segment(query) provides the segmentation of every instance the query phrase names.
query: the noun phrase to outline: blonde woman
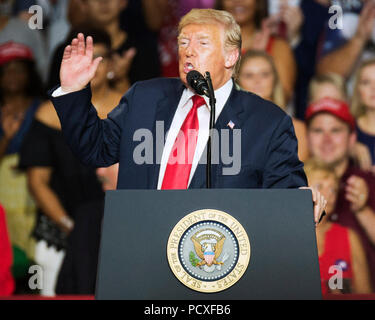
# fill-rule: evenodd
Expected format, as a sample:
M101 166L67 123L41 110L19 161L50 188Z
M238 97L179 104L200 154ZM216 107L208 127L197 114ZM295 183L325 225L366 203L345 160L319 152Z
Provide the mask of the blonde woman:
M345 81L343 77L337 74L333 73L327 73L325 74L319 74L313 77L310 82L308 91L309 103L314 102L326 97L334 98L334 99L346 101L347 97L345 87Z
M238 82L241 87L246 90L254 93L265 99L273 102L284 110L286 106L286 101L280 80L272 57L266 53L267 52L251 50L242 55L238 76ZM292 118L298 142L298 155L301 161L308 159L308 150L306 142L305 143L306 130L304 122L294 118Z
M363 62L356 73L354 91L352 99L351 110L356 119L357 127L357 137L358 141L366 145L368 148L371 155L371 159L372 171L375 172L375 59L371 59Z

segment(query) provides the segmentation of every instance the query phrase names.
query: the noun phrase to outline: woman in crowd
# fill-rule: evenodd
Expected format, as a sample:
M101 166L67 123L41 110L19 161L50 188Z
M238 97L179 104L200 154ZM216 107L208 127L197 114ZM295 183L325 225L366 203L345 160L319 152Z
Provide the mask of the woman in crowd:
M274 62L271 56L262 51L248 51L242 56L238 76L238 82L241 87L246 90L256 94L267 100L270 100L283 109L287 108L284 93L279 78ZM293 122L298 142L298 154L301 161L308 159L308 150L305 137L306 133L306 129L303 122L293 117Z
M242 42L242 47L243 53L252 49L265 51L273 57L276 68L278 72L287 104L292 96L296 77L296 65L293 53L287 41L281 38L272 35L271 28L267 15L266 1L256 0L240 0L236 1L230 0L217 0L216 8L226 10L232 14L241 28Z
M333 169L318 163L313 160L311 160L305 164L305 171L308 178L309 186L317 188L327 200L326 211L327 215L317 227L316 232L322 290L322 294L331 293L372 293L366 256L359 237L355 232L350 229L329 221L328 217L334 212L338 189L338 179L335 174ZM340 280L342 280L342 288L337 288L333 285L340 285ZM337 279L342 271L342 279ZM334 280L329 281L333 277Z
M52 104L48 101L39 108L32 126L21 151L20 167L26 169L30 188L38 205L38 220L33 234L38 240L35 259L37 263L43 267L45 280L42 295L54 295L58 273L64 257L68 234L73 230L75 208L83 204L103 198L104 195L94 169L83 166L74 156L65 142L61 132L59 120ZM94 38L94 56L104 57L91 84L92 100L100 117L104 118L119 102L121 94L109 87L107 76L109 68L109 56L111 48L111 40L106 32L92 29L87 31ZM74 274L64 272L67 278L74 277Z
M310 103L320 100L323 98L328 97L340 100L347 101L347 96L345 88L345 81L343 77L337 74L331 73L325 74L320 74L313 77L310 82L309 87L308 94ZM358 140L350 151L351 158L355 163L359 167L364 170L368 171L372 169L372 161L370 152L369 147L365 141L361 138L360 140L360 134L358 131ZM354 95L354 99L356 107L353 108L357 110L353 114L359 113L358 110L359 110L358 95ZM358 88L356 91L358 92Z
M33 259L35 243L30 236L35 220L35 205L27 188L26 174L19 172L16 168L18 164L20 148L26 134L29 130L35 113L41 101L41 81L36 69L34 59L30 48L22 44L12 42L0 45L0 201L6 210L9 234L12 244L20 249L27 255L29 259Z
M356 75L354 91L352 99L351 110L356 119L357 125L357 137L358 141L366 145L368 148L371 155L371 160L372 170L375 174L375 58L362 63L358 70Z
M309 102L311 103L319 100L326 97L334 98L334 99L346 101L347 97L345 87L345 82L344 78L337 74L331 73L322 74L316 75L311 79L309 86Z

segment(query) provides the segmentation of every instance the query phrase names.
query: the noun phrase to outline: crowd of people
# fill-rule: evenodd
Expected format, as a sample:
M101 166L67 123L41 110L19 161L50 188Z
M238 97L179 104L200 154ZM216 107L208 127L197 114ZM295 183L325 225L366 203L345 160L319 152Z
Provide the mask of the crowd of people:
M316 229L316 233L323 293L371 293L375 288L375 1L286 0L13 0L0 0L0 296L21 293L34 293L28 286L28 266L35 264L42 266L44 277L41 295L94 294L101 222L104 208L104 191L116 188L118 166L97 169L83 166L66 145L55 109L47 97L47 90L58 88L60 66L65 47L80 32L94 37L94 56L103 58L91 84L92 100L100 118L104 119L134 82L160 77L178 77L178 23L181 17L193 8L214 8L230 12L242 30L242 57L233 79L238 86L276 104L292 117L298 144L298 156L304 163L309 185L318 189L328 200L327 215ZM328 285L331 265L338 265L343 270L344 288L332 291ZM28 10L33 4L42 8L43 29L31 29L29 23L36 13ZM343 15L333 19L329 9L334 4L341 7Z

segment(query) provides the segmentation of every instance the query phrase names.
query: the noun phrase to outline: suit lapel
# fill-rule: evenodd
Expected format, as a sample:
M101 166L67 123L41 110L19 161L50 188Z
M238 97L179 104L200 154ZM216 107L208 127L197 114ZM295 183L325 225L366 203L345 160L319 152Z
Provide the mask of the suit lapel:
M216 122L215 127L217 130L226 129L230 128L228 125L231 120L234 125L233 129L240 129L242 125L242 120L243 122L242 116L244 112L244 107L241 100L239 92L240 88L234 83L231 93L221 113Z
M154 132L154 162L156 165L151 166L151 186L154 190L157 188L160 166L161 159L165 141L166 135L171 125L172 121L180 100L182 93L185 87L180 80L175 82L170 88L166 88L164 97L157 102L157 107L155 117L155 127L157 122L163 126L163 140L156 141L157 137L156 130L156 126Z
M166 90L165 96L160 100L159 100L157 104L157 108L155 118L156 121L163 121L164 125L165 133L169 130L175 113L179 103L182 93L185 88L182 82L174 84L169 90Z
M231 120L234 125L233 129L240 129L243 121L242 117L241 117L244 112L244 107L241 101L239 92L240 88L234 83L231 93L218 118L215 124L215 129L218 130L219 142L214 144L220 147L221 145L221 139L220 134L222 129L230 129L228 124ZM189 188L205 188L206 184L206 162L207 152L206 154L207 145L204 151L200 160L201 165L200 163L197 167L193 177L189 186ZM217 166L213 164L212 167L211 178L214 178L216 174ZM222 159L219 156L219 163L221 164ZM220 156L220 149L215 152L219 152Z

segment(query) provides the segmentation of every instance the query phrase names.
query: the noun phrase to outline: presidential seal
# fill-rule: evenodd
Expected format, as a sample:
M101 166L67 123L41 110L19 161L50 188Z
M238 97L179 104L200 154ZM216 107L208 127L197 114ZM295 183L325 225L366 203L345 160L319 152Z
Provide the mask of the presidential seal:
M186 286L196 291L208 293L218 292L226 289L230 287L240 280L247 268L250 260L250 243L246 231L238 221L230 215L222 211L211 209L204 209L190 213L179 221L171 232L167 245L167 256L170 267L175 276Z

